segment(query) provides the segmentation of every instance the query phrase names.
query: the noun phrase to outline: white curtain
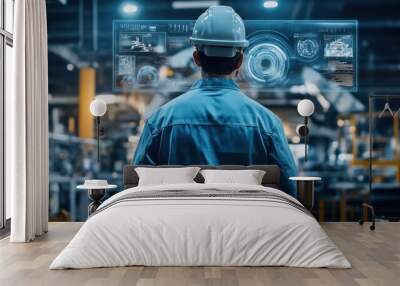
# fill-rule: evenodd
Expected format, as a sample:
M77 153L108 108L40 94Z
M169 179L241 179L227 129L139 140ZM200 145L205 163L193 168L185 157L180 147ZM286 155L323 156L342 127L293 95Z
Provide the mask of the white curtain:
M6 148L7 152L6 163L10 169L9 183L12 195L11 226L11 233L10 242L26 242L30 241L46 232L48 228L48 92L47 29L45 0L16 0L15 5L14 32L14 58L15 62L13 74L13 89L14 93L10 98L7 122L7 133Z

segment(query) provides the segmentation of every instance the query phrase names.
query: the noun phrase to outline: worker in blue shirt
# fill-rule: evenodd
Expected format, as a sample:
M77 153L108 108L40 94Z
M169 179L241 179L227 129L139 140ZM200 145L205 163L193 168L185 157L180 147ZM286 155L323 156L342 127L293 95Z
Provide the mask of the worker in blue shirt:
M196 49L193 55L195 63L202 68L202 79L195 82L189 91L164 105L147 120L134 157L133 164L166 165L216 165L237 164L242 165L265 164L276 164L280 166L281 172L281 189L295 196L295 186L288 178L297 174L295 163L286 139L281 121L274 113L242 93L234 80L243 60L243 48L248 45L243 22L239 15L230 7L224 6L213 6L200 16L195 24L191 40Z

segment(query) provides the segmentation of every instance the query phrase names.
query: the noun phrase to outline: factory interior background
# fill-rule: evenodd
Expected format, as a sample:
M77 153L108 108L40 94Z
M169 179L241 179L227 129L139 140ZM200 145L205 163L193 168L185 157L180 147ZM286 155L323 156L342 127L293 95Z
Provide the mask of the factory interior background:
M294 0L266 1L276 3L275 7L264 7L264 1L171 1L47 0L48 37L49 115L50 221L86 221L88 201L87 192L75 188L87 178L103 178L120 187L107 195L121 190L123 165L130 164L145 121L158 107L183 93L200 75L191 58L191 50L186 39L193 21L211 4L230 5L246 22L250 30L264 25L285 35L292 41L287 46L278 44L269 61L260 63L259 67L270 73L272 64L278 67L265 84L251 84L248 75L257 76L257 67L248 62L237 80L245 93L273 111L282 119L287 137L301 173L323 178L316 186L315 214L320 221L356 221L363 215L362 203L370 199L380 219L395 219L400 216L400 140L399 136L400 102L400 41L399 2L395 0L344 0L328 1ZM296 126L304 121L295 108L301 99L311 99L315 105L315 112L310 119L309 150L308 161L304 160L304 142L296 133ZM107 111L101 122L103 129L100 147L100 164L96 164L95 120L87 107L96 96L107 102ZM322 72L321 65L330 67Z

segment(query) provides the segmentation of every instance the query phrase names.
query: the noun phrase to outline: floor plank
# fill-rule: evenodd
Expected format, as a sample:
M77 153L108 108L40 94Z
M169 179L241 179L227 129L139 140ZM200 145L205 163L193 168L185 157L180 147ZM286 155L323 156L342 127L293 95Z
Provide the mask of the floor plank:
M128 267L76 270L65 270L49 271L48 267L57 254L62 250L82 225L81 223L50 223L49 233L31 243L25 244L10 244L8 238L0 240L0 285L4 286L31 285L86 285L125 285L148 286L179 286L183 285L200 286L218 286L223 285L234 286L298 285L311 286L328 285L383 286L400 285L397 277L400 272L400 223L377 223L377 229L373 232L368 229L368 225L360 226L355 223L344 223L323 223L322 225L331 238L345 254L352 264L353 269L315 269L280 267Z

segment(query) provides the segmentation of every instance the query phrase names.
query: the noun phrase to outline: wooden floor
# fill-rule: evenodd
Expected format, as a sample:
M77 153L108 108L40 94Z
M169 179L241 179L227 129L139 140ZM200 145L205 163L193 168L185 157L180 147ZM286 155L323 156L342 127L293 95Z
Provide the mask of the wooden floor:
M79 229L81 223L50 223L49 233L43 237L29 244L10 244L7 237L0 241L0 286L35 285L66 285L70 286L81 285L132 285L143 286L164 285L168 286L191 285L224 285L228 286L295 285L400 285L400 223L378 223L376 231L371 232L367 225L361 226L355 223L324 223L323 227L344 253L352 264L353 268L348 270L332 269L311 269L280 267L133 267L78 270L48 270L49 264Z

